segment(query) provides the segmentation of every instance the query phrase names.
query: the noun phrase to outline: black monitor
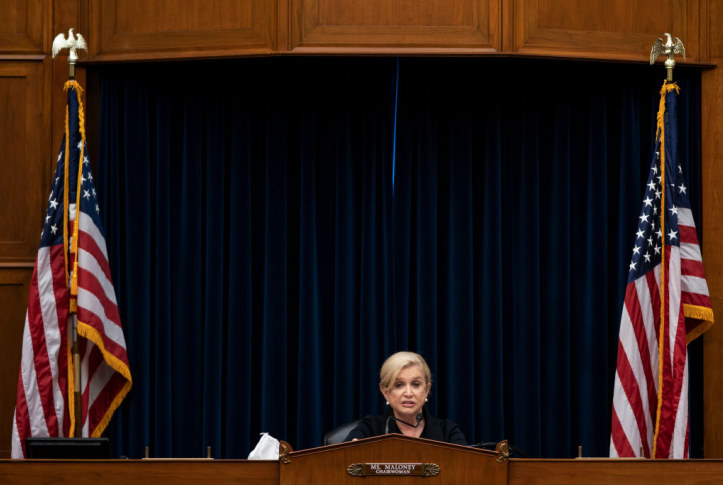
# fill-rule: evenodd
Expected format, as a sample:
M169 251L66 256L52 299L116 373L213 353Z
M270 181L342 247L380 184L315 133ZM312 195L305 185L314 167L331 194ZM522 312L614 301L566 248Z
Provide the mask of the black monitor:
M30 459L110 459L110 448L108 438L48 438L33 437L25 439L26 457Z

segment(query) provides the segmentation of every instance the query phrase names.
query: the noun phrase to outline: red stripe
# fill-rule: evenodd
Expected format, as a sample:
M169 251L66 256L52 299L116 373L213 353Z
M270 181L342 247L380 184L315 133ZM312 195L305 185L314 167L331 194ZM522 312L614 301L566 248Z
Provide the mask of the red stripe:
M96 243L96 242L90 235L85 232L79 231L79 242L78 247L81 248L91 254L96 260L108 280L112 283L110 268L108 262L103 253Z
M125 378L117 372L113 372L112 376L108 381L96 398L88 413L89 431L90 436L102 420L113 401L123 388L126 382Z
M612 440L619 457L634 457L636 456L629 441L628 441L618 417L614 405L612 411L612 431L611 429Z
M80 307L78 309L78 320L94 328L99 331L102 337L105 349L128 366L127 354L125 347L119 345L112 340L106 337L103 327L103 324L97 316L93 313L84 308Z
M693 244L699 245L699 243L697 235L696 228L692 226L679 225L679 232L680 240L679 238L680 243L684 243Z
M16 401L15 418L20 443L22 447L23 456L26 456L25 449L25 438L30 436L31 433L30 428L30 421L24 386L22 378L22 369L19 373L18 385Z
M648 337L645 329L641 312L640 304L635 283L635 282L628 284L626 292L625 305L629 315L635 335L638 349L646 381L649 409L650 416L655 416L657 411L657 397L651 365L651 359L648 344Z
M641 443L644 449L644 453L649 454L649 449L647 439L647 425L645 419L645 413L640 395L640 390L628 358L623 347L621 340L619 338L617 365L617 372L628 401L633 411L641 438Z
M682 294L682 303L686 304L698 306L706 308L711 308L712 306L711 301L709 296L701 294L695 293L685 292L685 290Z
M663 374L660 413L658 431L658 436L656 442L656 458L667 458L670 453L671 440L673 432L675 415L674 406L678 405L673 403L673 396L675 389L675 385L673 377L673 365L670 360L669 334L670 330L669 320L670 310L670 285L668 284L670 272L669 268L670 264L670 247L666 245L664 257L665 267L665 271L663 284L666 289L664 304L663 347L661 354L663 357Z
M681 276L693 276L701 278L705 278L705 274L702 262L694 260L681 258Z
M107 297L103 288L94 274L86 269L78 268L78 287L88 291L98 298L104 310L105 316L110 322L112 322L118 326L120 326L120 318L116 304ZM78 301L78 307L82 306L84 302Z
M689 419L687 416L686 421L686 430L684 446L684 451L683 458L688 460L689 456L689 446L690 448L689 442L690 432L689 423Z
M87 345L93 345L87 357L86 356L87 364L86 386L83 391L82 399L83 405L83 411L84 423L88 420L89 404L90 384L98 369L104 362L102 353L99 348L89 341L87 341Z
M654 270L650 270L646 275L647 284L650 292L651 305L653 310L653 325L655 329L656 338L656 342L659 342L660 330L659 328L661 303L660 298L660 291L655 277Z
M37 260L31 282L28 313L29 330L33 347L33 351L38 393L43 411L49 436L58 436L58 423L54 408L53 389L53 383L45 337L45 329L41 309L41 297L38 286L38 265ZM51 298L53 297L44 293L43 298Z
M63 416L63 426L62 433L64 437L69 435L70 427L68 393L68 350L67 325L69 313L69 303L65 269L65 263L63 255L64 248L63 245L50 246L50 258L51 268L53 275L53 282L56 305L56 313L59 325L60 341L60 347L57 354L58 376L58 385L64 397Z

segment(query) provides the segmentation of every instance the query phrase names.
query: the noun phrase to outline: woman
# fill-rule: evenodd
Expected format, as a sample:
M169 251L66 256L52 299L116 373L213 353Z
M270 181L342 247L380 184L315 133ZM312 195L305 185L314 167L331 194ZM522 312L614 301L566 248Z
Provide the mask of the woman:
M411 352L398 352L389 357L384 363L380 372L380 391L386 399L386 403L389 407L385 415L377 416L368 415L350 432L344 441L348 441L391 433L400 433L405 435L458 444L467 445L464 435L456 424L447 419L441 420L429 415L425 405L431 386L431 373L425 360L418 354Z

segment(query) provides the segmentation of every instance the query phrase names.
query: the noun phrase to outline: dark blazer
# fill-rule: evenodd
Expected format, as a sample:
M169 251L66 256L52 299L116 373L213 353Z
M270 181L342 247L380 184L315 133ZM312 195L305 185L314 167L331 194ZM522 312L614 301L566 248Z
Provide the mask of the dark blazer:
M425 424L424 428L420 437L433 440L463 445L467 445L465 437L458 425L447 419L441 420L434 417L429 414L425 406L422 411L424 416ZM390 407L386 414L377 416L369 415L363 418L359 423L348 435L344 441L350 441L355 438L359 439L382 435L385 434L385 429L388 417L393 413ZM389 420L389 432L402 434L394 420Z

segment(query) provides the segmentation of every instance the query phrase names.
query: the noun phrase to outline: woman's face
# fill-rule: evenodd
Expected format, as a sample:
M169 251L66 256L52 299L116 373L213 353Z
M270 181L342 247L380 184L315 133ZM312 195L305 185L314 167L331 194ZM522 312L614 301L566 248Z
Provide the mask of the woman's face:
M409 423L416 424L416 415L420 413L430 390L432 384L426 382L423 372L419 366L413 365L402 369L389 389L384 388L380 385L381 392L389 403L394 412L396 417Z

